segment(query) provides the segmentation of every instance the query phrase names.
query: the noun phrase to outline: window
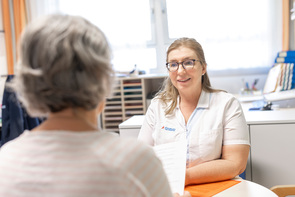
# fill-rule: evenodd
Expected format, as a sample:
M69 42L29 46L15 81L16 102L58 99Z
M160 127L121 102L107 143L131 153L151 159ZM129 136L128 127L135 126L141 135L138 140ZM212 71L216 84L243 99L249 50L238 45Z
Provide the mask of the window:
M282 29L280 24L281 14L281 2L274 0L249 0L245 1L235 0L212 0L208 1L196 0L184 0L180 3L174 0L166 0L168 24L169 39L172 39L185 36L196 38L203 47L205 53L205 57L208 64L208 69L218 70L244 68L267 67L272 66L274 59L281 47L281 33Z
M208 65L208 69L219 73L223 70L251 69L268 68L272 66L277 52L281 50L282 42L282 21L281 23L282 13L281 2L276 0L250 0L246 1L238 0L212 0L208 1L200 0L184 0L180 1L174 0L111 0L105 1L99 0L95 1L87 0L74 1L70 0L59 0L59 10L64 13L80 15L88 19L102 29L105 33L113 49L113 64L116 71L131 71L136 63L139 69L148 72L157 73L166 72L165 63L166 57L165 52L168 46L177 38L185 36L190 37L194 37L203 47Z
M134 0L107 0L109 1L101 0L82 0L78 1L66 0L60 0L59 7L61 12L74 15L80 15L86 18L99 27L105 33L112 48L113 56L112 62L115 70L120 71L131 71L136 64L139 69L147 68L151 69L156 68L156 53L154 45L151 44L152 42L151 18L149 0L140 0L142 1Z

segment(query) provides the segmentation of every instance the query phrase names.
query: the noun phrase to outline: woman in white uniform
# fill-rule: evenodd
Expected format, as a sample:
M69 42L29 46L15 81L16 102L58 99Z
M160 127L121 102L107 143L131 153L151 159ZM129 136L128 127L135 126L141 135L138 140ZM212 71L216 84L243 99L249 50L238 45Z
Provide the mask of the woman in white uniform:
M138 139L152 146L186 139L187 143L187 158L186 185L225 180L234 178L240 174L245 170L250 146L249 141L249 135L243 112L239 102L235 97L225 91L213 89L210 84L209 78L206 71L207 66L203 50L201 46L195 39L189 38L180 38L172 43L168 49L167 54L166 65L169 72L169 76L165 82L162 89L152 101L149 107L142 127L140 131Z

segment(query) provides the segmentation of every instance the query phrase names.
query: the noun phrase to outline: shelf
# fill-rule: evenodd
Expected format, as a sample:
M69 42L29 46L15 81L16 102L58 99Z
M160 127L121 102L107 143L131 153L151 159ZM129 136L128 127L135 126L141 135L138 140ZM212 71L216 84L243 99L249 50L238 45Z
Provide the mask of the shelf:
M125 100L124 103L127 104L131 103L134 104L138 103L142 104L143 102L143 100Z
M146 97L150 92L155 91L159 89L158 83L154 83L154 79L157 78L157 81L159 81L159 77L154 77L147 78L141 77L127 78L118 78L114 87L113 88L113 95L106 98L106 105L103 113L102 114L102 128L106 131L115 132L119 132L119 124L126 120L135 115L144 115L146 111ZM164 82L165 77L163 75L162 78ZM146 82L149 81L149 83Z
M106 116L115 115L122 115L123 114L122 111L118 112L112 112L106 111L108 112L104 112L105 117Z
M125 114L126 112L126 115L132 115L130 114L135 115L140 115L144 114L144 111L142 110L133 110L135 111L126 110Z
M125 109L136 109L143 108L143 105L136 105L132 106L125 106Z
M128 91L129 92L124 92L123 96L124 94L124 98L126 96L128 96L131 95L129 96L134 95L142 95L142 92L140 91L136 91L132 92Z
M119 95L115 95L113 96L108 97L106 98L111 100L113 99L120 98L122 97Z
M121 104L122 103L121 99L120 101L107 101L107 105Z
M124 118L120 117L104 117L105 120L110 121L122 120Z
M122 110L122 106L106 106L105 109L105 111L121 111Z
M140 95L124 95L124 98L142 98L142 97L141 93Z
M268 101L278 101L291 99L295 99L295 89L290 89L292 90L288 90L276 92L265 94L264 95L265 100Z
M117 93L121 93L121 90L119 89L115 90L113 90L113 94Z
M123 91L124 93L129 92L141 92L142 91L141 87L139 90L139 88L137 89L124 89Z

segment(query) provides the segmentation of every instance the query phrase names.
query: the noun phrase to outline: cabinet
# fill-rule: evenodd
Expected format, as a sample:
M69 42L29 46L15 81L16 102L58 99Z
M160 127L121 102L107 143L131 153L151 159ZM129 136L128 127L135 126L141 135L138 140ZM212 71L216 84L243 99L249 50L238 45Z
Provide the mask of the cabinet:
M291 124L276 124L254 125L250 125L251 147L252 181L262 185L269 188L276 185L295 184L295 123Z
M246 179L250 180L254 182L269 188L276 185L283 184L295 184L295 172L294 168L295 164L295 109L284 109L286 110L270 111L263 111L249 112L245 113L247 122L249 129L251 146L246 175Z
M113 91L113 96L106 98L106 105L104 110L102 114L101 121L102 128L106 131L117 132L118 134L119 129L118 125L131 117L135 115L144 115L148 107L147 96L151 94L160 90L166 75L143 75L136 77L127 77L117 78L114 84Z

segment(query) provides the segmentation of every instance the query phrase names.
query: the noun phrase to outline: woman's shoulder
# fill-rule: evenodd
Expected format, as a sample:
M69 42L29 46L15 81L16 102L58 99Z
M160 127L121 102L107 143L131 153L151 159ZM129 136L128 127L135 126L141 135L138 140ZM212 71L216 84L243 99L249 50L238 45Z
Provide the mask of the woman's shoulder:
M213 97L217 97L215 98L225 100L227 101L232 100L237 100L237 98L232 94L225 91L215 91L217 92L213 92L211 93Z
M157 103L155 104L162 103L163 102L159 95L157 96L155 96L151 101L151 103Z
M108 156L111 160L111 164L115 168L120 171L127 172L127 171L132 174L136 177L145 172L138 172L136 169L143 169L146 168L146 164L149 163L149 167L156 168L161 164L155 153L152 147L145 144L139 141L135 138L126 138L116 137L110 136L108 139L111 146L108 151ZM138 166L136 168L135 170L134 166Z
M168 181L167 179L161 162L156 155L152 147L145 144L133 138L121 138L117 140L116 148L111 151L113 156L108 158L112 158L111 164L109 163L114 169L124 177L125 174L125 182L130 181L134 187L139 187L142 191L146 193L146 196L170 196L171 194ZM150 183L157 181L157 185L160 185L163 191L159 195L159 191ZM153 176L156 174L158 176ZM161 195L162 193L165 195Z
M139 141L135 138L124 138L111 134L107 131L104 135L108 138L104 141L108 141L108 143L112 144L112 148L110 149L110 153L112 153L120 155L120 157L124 157L129 158L132 154L132 157L139 157L144 160L146 160L144 158L148 157L155 156L153 149L149 146ZM130 160L127 161L130 162Z
M233 94L223 91L219 91L217 92L212 92L210 95L210 103L214 105L215 106L221 107L224 106L238 106L240 105L239 101Z
M156 106L163 107L167 107L167 105L168 105L173 101L166 100L168 101L165 101L158 95L159 96L155 96L151 101L151 105Z

